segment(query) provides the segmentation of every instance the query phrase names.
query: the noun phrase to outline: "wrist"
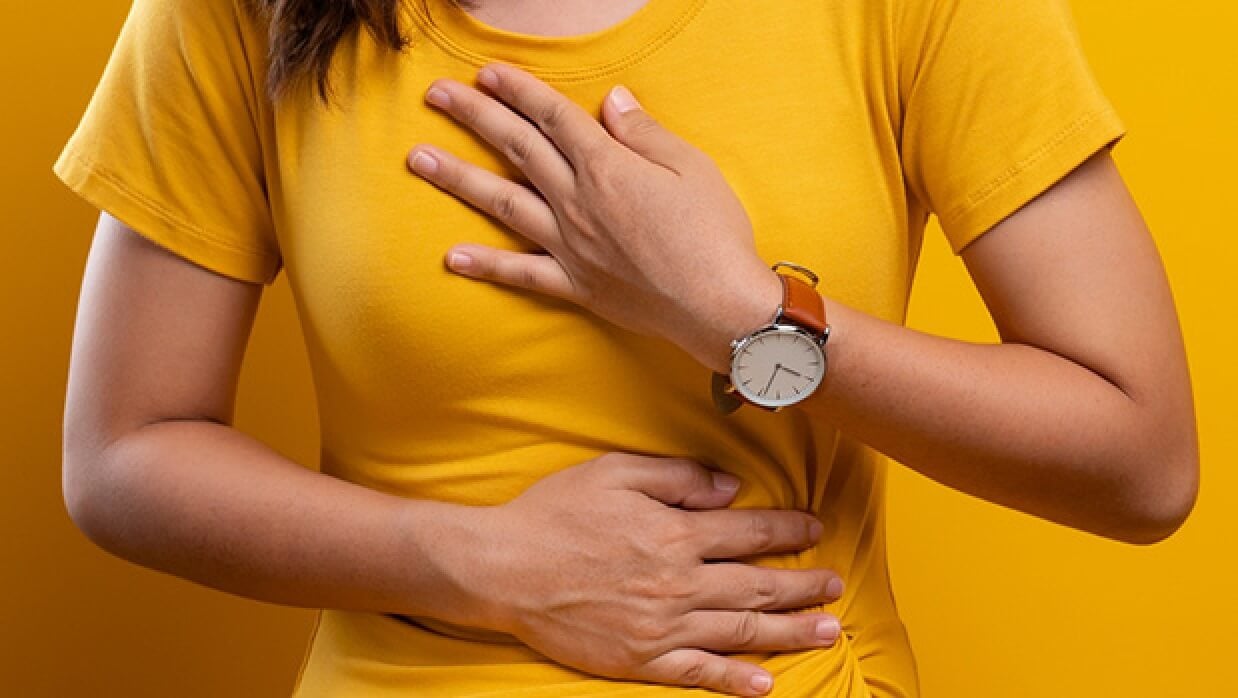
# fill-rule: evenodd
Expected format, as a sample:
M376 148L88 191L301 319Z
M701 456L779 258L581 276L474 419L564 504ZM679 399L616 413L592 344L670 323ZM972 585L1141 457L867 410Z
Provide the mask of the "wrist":
M494 630L503 630L502 611L493 594L494 572L484 561L490 559L496 537L489 532L495 530L490 524L494 507L470 506L427 500L408 500L400 521L401 533L409 548L406 558L411 566L409 591L410 607L406 614L436 619L461 626Z
M782 285L776 273L763 263L752 272L740 278L726 277L712 303L704 327L694 334L698 346L688 349L700 363L717 373L730 374L732 342L770 323L774 318L783 296Z

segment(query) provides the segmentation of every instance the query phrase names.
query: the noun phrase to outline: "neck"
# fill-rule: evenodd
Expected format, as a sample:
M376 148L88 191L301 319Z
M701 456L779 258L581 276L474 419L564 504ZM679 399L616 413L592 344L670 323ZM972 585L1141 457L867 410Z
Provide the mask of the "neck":
M590 33L607 29L621 22L652 0L470 0L458 4L480 22L503 30L520 33L549 36L566 36Z

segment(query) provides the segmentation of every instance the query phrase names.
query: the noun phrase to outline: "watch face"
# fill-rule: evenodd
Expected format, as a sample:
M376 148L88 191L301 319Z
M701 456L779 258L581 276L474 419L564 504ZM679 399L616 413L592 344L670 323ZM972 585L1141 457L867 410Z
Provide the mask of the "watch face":
M826 356L819 342L807 333L795 326L777 325L765 329L749 337L737 347L732 359L731 378L736 389L751 402L767 407L779 407L794 404L807 397L821 384L826 368Z

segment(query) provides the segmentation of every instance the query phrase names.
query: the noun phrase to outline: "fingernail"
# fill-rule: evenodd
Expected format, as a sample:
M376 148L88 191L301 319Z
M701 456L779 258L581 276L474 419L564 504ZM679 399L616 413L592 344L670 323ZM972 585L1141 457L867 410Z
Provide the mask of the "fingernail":
M619 85L612 89L610 96L612 102L620 114L639 108L640 106L631 93L626 87Z
M714 488L722 492L732 493L738 490L740 483L739 479L727 473L713 472L712 479Z
M827 643L835 641L840 633L841 629L837 620L833 618L828 618L820 620L817 624L815 631L818 639Z
M809 524L809 531L810 539L814 542L819 541L824 529L823 525L820 521L814 520Z
M769 691L772 687L772 678L765 674L757 674L752 677L750 683L752 688L757 691L763 694Z
M415 172L422 175L432 175L438 170L438 161L428 154L423 151L419 151L414 154L412 161L412 167Z
M449 254L447 262L452 269L459 271L463 271L468 269L472 265L473 261L472 257L462 252L454 251Z
M831 581L827 583L826 594L833 598L840 598L844 590L844 583L840 578L834 577Z
M451 102L450 95L442 89L435 87L431 87L426 94L426 100L436 106L445 109L449 107Z
M498 86L498 75L491 68L482 68L477 75L478 82L484 86L492 89Z

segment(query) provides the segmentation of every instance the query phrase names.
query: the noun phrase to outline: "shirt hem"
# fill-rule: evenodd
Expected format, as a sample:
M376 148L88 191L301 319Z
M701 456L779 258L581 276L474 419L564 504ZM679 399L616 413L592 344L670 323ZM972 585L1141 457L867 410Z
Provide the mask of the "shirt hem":
M1071 122L1034 152L968 196L965 204L939 217L942 227L955 254L960 254L965 247L1030 201L1046 191L1090 157L1106 146L1112 146L1125 135L1126 129L1111 106L1087 113Z
M67 148L53 166L53 171L66 186L91 204L117 218L143 237L189 261L216 273L243 281L268 285L274 282L283 264L280 260L260 252L240 247L211 235L203 228L186 223L148 197L130 188L114 172Z

